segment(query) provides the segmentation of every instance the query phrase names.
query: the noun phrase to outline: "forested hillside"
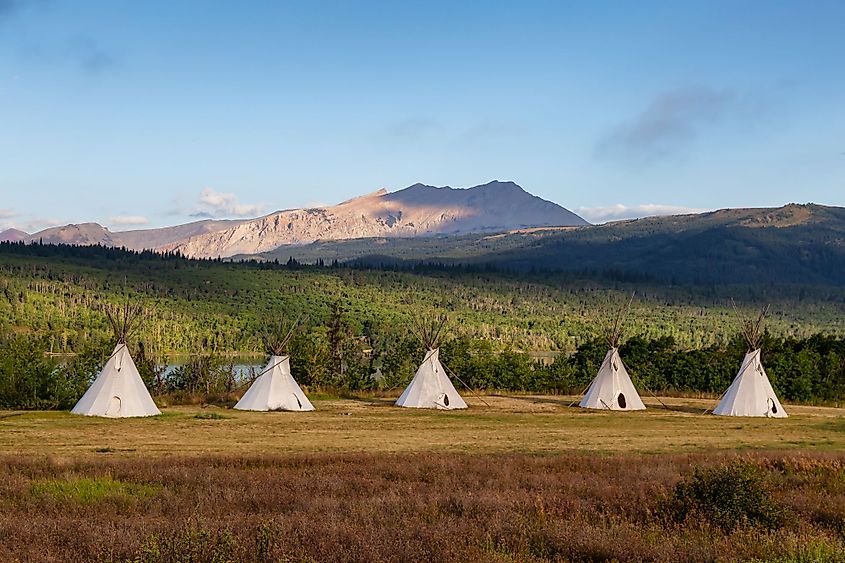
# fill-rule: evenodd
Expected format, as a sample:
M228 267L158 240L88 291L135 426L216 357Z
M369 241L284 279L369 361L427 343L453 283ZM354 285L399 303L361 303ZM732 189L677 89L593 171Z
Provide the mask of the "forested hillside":
M804 382L785 397L829 400L839 396L845 373L845 298L841 289L824 286L679 285L661 286L640 281L558 274L517 274L454 268L421 268L415 272L288 264L185 260L179 256L129 252L109 248L11 244L0 244L0 320L2 396L18 396L23 388L35 398L50 396L53 405L65 405L83 388L113 347L111 332L99 305L130 300L144 305L149 315L130 346L149 385L159 391L232 391L234 383L225 368L227 354L261 352L260 334L281 320L304 315L305 323L291 344L294 373L303 384L358 389L373 387L370 374L379 367L391 388L408 380L423 351L410 330L413 319L448 312L452 338L444 345L443 358L473 386L530 390L573 391L593 376L606 348L600 337L611 318L635 295L625 327L628 362L655 389L718 392L728 383L744 350L737 338L738 319L729 302L735 298L742 314L748 314L765 304L772 305L768 341L773 352L778 351L782 391ZM195 355L174 381L162 381L160 365L176 352ZM30 369L45 375L37 385L13 379ZM562 352L550 366L533 361L542 352ZM77 355L69 362L43 357L45 352ZM777 366L771 378L778 382Z
M422 268L406 271L273 264L230 263L94 247L0 244L0 327L3 331L32 332L52 336L54 352L69 352L88 338L108 336L106 318L95 309L98 302L113 302L129 296L146 304L150 314L141 335L159 353L260 351L258 334L266 323L304 313L315 326L325 322L334 303L341 304L354 334L383 330L404 332L412 318L441 311L450 312L454 333L473 338L481 338L528 351L568 350L601 334L603 325L636 292L627 324L627 333L650 337L673 336L681 345L696 348L722 342L737 331L737 319L729 304L732 298L746 313L771 303L770 331L780 335L804 336L820 331L835 333L845 330L845 291L835 288L808 286L660 286L644 282L559 274L517 274L449 268Z

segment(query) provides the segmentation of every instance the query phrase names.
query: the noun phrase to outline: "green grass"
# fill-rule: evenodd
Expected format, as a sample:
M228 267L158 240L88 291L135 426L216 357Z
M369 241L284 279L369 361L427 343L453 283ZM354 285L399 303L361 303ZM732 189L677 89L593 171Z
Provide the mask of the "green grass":
M163 486L138 483L127 483L107 477L97 478L48 479L32 482L31 491L32 496L41 499L49 497L59 501L78 503L82 505L89 505L108 500L114 500L129 501L133 499L149 497L153 496L162 490Z

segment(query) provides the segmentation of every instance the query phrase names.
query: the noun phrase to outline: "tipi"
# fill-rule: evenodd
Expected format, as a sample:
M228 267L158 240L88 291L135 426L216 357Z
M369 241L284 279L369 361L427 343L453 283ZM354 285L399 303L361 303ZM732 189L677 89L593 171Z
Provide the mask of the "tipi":
M756 319L744 319L742 325L742 331L748 345L748 350L737 375L719 402L713 413L717 415L730 416L747 416L784 418L788 416L778 399L767 376L760 359L761 353L760 345L761 337L760 328L768 308L765 308Z
M296 382L291 373L289 357L285 352L288 343L299 321L299 318L285 335L282 326L276 334L268 334L263 336L265 346L270 354L270 360L260 375L234 407L239 410L266 411L280 410L295 411L311 411L315 410L312 404Z
M620 310L612 326L607 329L606 336L610 348L603 361L597 374L579 404L583 408L611 410L642 410L646 408L633 384L624 364L618 352L623 316L624 311Z
M104 309L118 340L116 347L100 373L93 383L71 411L74 414L115 418L152 416L161 414L140 376L127 347L127 339L141 313L141 306L132 306L127 303L124 307L106 306Z
M430 324L420 323L417 333L427 350L424 359L411 382L396 402L396 406L412 408L425 408L447 410L467 408L467 404L459 394L446 374L445 369L439 359L439 340L447 320L446 315L442 315Z

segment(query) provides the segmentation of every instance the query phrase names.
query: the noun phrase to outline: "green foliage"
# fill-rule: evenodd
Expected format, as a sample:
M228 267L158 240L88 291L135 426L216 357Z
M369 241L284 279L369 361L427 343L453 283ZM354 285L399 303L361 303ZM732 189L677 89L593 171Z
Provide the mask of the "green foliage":
M137 352L134 356L133 360L145 385L154 393L161 393L165 391L166 385L165 376L166 366L161 363L159 359L153 357L147 352L147 348L144 342L139 342Z
M0 338L0 407L24 409L66 409L72 407L88 386L94 374L98 372L102 364L100 359L92 350L86 350L62 364L44 355L45 343L43 339L28 337L24 335L15 335Z
M706 523L727 532L741 527L757 527L767 529L777 529L783 525L787 517L787 509L773 498L771 488L764 482L762 472L755 466L740 462L733 462L726 465L704 470L696 469L692 477L676 485L672 495L665 504L664 511L669 520L679 524L695 524Z
M164 378L164 387L167 392L181 391L191 394L201 392L208 394L215 392L230 392L235 388L236 382L232 364L225 363L222 357L212 354L201 354L190 357L186 363L178 366Z
M131 559L128 563L163 563L167 562L194 563L233 563L241 560L241 554L233 533L227 529L215 529L204 526L195 517L179 532L156 534L150 536L141 548L137 556Z

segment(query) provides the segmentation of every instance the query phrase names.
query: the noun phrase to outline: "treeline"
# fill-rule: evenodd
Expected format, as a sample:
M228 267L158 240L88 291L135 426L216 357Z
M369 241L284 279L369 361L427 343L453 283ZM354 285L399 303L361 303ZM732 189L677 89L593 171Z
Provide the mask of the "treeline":
M413 339L396 335L369 340L349 337L343 324L330 324L301 332L290 342L291 368L297 381L310 390L327 390L335 392L390 391L397 393L410 381L424 353L423 347ZM582 393L596 373L608 349L600 338L581 344L573 354L560 354L550 363L538 362L522 351L496 349L490 341L456 338L443 344L440 355L459 391L467 392L463 384L475 390L573 394ZM108 344L62 359L44 355L44 340L24 334L0 336L0 409L69 409L79 399L102 366L111 348ZM726 345L693 350L681 349L671 337L648 339L636 335L622 344L619 351L641 395L674 393L719 395L726 390L737 371L746 349L739 336ZM841 404L845 399L845 339L819 335L804 339L781 338L765 335L763 359L769 378L781 399L792 402ZM154 358L149 357L142 342L130 346L140 373L155 397L231 402L251 384L251 378L238 378L231 360L221 355L207 354L193 356L184 364L170 370Z

